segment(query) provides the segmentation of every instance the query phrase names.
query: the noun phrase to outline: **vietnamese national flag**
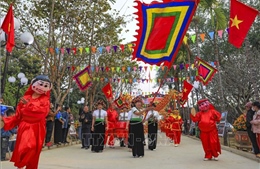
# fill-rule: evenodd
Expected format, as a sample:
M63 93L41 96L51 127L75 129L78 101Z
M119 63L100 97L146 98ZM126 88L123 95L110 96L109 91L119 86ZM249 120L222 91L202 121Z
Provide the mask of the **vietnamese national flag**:
M182 99L180 100L184 100L182 101L187 100L188 100L188 96L191 91L193 87L193 85L189 83L185 80L184 79L183 86L182 95Z
M108 84L106 85L102 88L103 93L105 94L106 98L108 98L108 99L113 97L112 94L112 88L110 83L106 83Z
M236 0L231 0L230 11L230 19L228 32L229 32L228 38L229 42L235 46L235 47L240 48L250 28L259 12L255 9L244 4Z
M7 40L6 49L8 52L12 52L13 47L15 46L14 29L14 18L13 13L12 4L11 4L7 14L6 15L1 27L3 30L7 35Z

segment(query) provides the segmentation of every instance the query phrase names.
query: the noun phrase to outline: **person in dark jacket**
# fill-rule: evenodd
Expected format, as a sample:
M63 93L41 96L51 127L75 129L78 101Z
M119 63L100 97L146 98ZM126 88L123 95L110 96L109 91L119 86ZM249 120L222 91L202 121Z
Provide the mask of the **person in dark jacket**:
M57 106L59 107L55 110L54 111L54 107L52 103L49 105L51 106L50 109L48 116L46 118L46 132L45 145L49 147L52 146L53 143L51 141L52 134L54 126L54 118L59 111L61 110L61 106Z
M84 106L83 113L81 113L79 120L82 124L82 130L81 135L82 133L81 138L82 146L81 148L89 149L91 141L92 136L91 132L92 118L92 114L89 110L88 106Z
M253 132L251 128L252 128L252 126L250 122L251 121L253 120L254 113L255 113L252 109L252 104L253 103L250 102L246 103L245 107L247 111L246 118L246 122L247 132L253 147L253 151L255 154L259 154L260 153L258 145L256 139L256 134L254 133Z
M72 116L71 115L71 111L70 107L65 106L67 107L63 108L65 109L65 112L62 113L62 118L66 120L65 121L62 127L62 143L67 144L65 143L70 143L67 140L68 132L70 127L73 120Z

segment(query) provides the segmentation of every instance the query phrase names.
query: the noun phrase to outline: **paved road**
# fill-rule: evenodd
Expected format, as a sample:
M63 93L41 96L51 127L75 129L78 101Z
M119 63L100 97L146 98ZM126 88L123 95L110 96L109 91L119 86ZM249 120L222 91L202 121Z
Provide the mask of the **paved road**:
M260 165L257 161L249 159L226 150L222 150L222 153L219 158L219 161L203 161L204 154L201 145L200 141L190 138L186 136L182 136L182 141L180 147L175 147L161 134L159 140L159 144L155 152L145 149L145 156L142 158L133 158L127 148L122 148L116 145L116 149L106 148L103 153L93 153L89 150L81 149L81 145L79 144L51 149L42 151L39 165L39 169L110 169L131 169L135 168L148 169L159 169L157 168L166 169L260 169ZM1 169L14 169L13 163L7 161L1 163Z

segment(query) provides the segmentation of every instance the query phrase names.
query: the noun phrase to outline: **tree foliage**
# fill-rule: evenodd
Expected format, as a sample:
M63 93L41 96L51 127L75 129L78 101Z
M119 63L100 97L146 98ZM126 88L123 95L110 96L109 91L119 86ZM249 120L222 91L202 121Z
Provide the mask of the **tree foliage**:
M174 64L178 65L183 64L190 63L190 64L194 63L194 58L197 56L206 61L218 61L219 66L218 71L211 82L207 85L205 90L202 89L202 85L199 89L199 98L206 97L216 106L219 111L225 110L229 112L228 117L231 122L243 112L245 103L249 101L253 101L259 98L259 83L260 81L258 68L256 63L260 59L259 52L259 18L258 16L251 28L243 45L239 50L228 43L228 35L226 31L229 15L229 3L212 0L201 0L194 17L191 23L187 34L188 40L188 44L181 47ZM169 72L169 76L181 77L195 77L196 71L195 69L184 70L176 69L174 75ZM260 2L255 0L247 1L245 0L244 3L249 5L259 10L260 10ZM198 39L200 33L206 33L205 41L203 43L199 37ZM178 77L178 81L174 83L179 86L176 88L181 92L181 83ZM224 30L223 39L218 36L218 30ZM194 44L191 40L191 36L196 34L196 40ZM212 31L215 33L212 40L208 33ZM159 72L158 78L162 78L165 72ZM193 83L194 79L190 79L190 82ZM195 95L192 94L193 101ZM221 93L223 93L223 97L222 99Z
M115 2L114 0L86 1L57 0L53 1L37 1L29 0L25 3L21 1L14 2L14 9L15 17L21 21L22 25L19 31L29 31L34 37L34 42L31 48L28 48L26 52L33 56L37 56L37 59L40 59L41 69L38 66L38 71L32 71L33 61L25 60L21 61L29 63L23 70L28 71L34 76L40 73L48 74L51 80L54 83L52 91L52 101L61 104L69 104L75 106L75 102L82 97L88 98L85 101L92 107L93 103L97 98L101 98L105 99L101 89L105 84L105 79L109 79L117 77L130 79L139 76L130 72L122 73L122 71L110 72L92 72L92 77L98 79L94 81L90 89L82 93L78 90L76 85L73 81L73 76L81 69L87 66L102 66L113 67L122 66L131 67L137 63L131 62L130 57L131 53L128 49L123 52L113 52L100 54L98 53L86 53L84 49L87 47L93 47L119 45L122 41L117 37L122 31L125 24L124 16L119 16L119 11L111 11L111 3ZM128 90L131 86L129 83L121 82L117 84L115 82L113 88L121 92ZM60 52L57 54L55 48L65 48L64 55ZM8 0L1 3L5 5L4 9L8 9L10 2ZM82 55L78 49L74 55L72 48L83 48ZM70 48L71 50L68 55L66 48ZM20 62L13 67L18 69ZM45 49L54 48L54 52ZM28 72L23 72L29 76Z

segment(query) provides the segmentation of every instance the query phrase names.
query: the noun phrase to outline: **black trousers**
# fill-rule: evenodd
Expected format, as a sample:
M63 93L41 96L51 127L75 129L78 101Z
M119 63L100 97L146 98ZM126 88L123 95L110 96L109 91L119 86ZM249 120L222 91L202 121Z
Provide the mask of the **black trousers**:
M54 133L54 142L55 144L63 142L62 141L62 123L58 120L56 118L55 122Z
M128 129L128 148L131 149L132 149L133 145L133 137L132 130L132 126L133 125L129 124Z
M54 124L54 122L50 120L46 122L46 134L45 143L49 143L51 140L52 133Z
M67 137L70 126L69 124L67 127L68 128L63 128L62 131L62 143L68 142L67 141Z
M102 152L104 147L105 130L105 126L104 122L95 122L94 131L92 137L93 135L93 143L91 149L91 151L98 152Z
M9 141L9 137L1 137L1 160L5 160L6 156L7 151L8 152Z
M255 155L256 154L260 153L258 145L256 139L256 134L251 131L251 128L247 128L247 132L252 144L254 151Z
M130 121L131 129L131 133L129 133L130 135L130 141L133 145L132 146L132 154L134 157L137 156L144 156L144 130L143 123L138 121Z
M158 123L156 122L148 122L148 149L152 150L155 149L156 149L157 139Z
M82 139L81 143L82 141L82 147L89 147L91 143L92 136L91 129L91 125L88 126L83 128L82 127L82 131L81 135L82 133L81 139L82 137L81 141Z

